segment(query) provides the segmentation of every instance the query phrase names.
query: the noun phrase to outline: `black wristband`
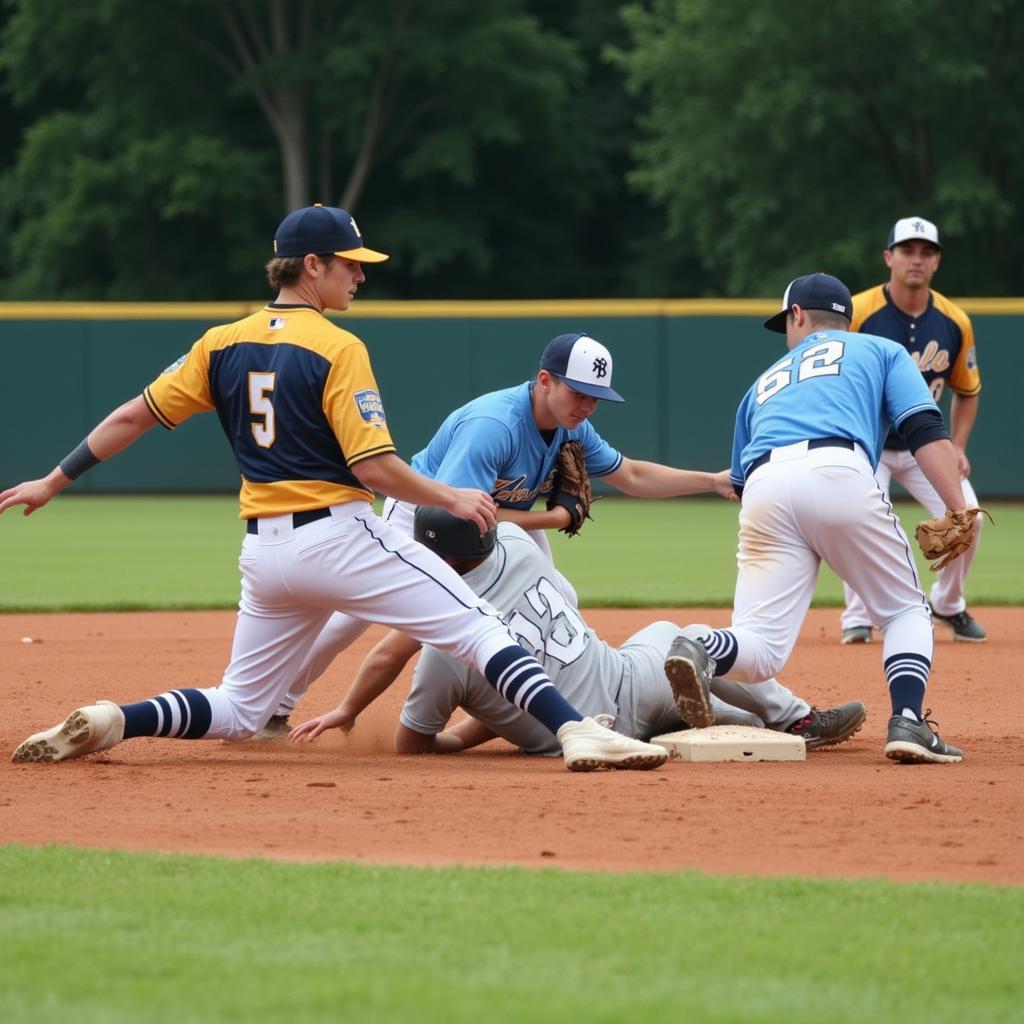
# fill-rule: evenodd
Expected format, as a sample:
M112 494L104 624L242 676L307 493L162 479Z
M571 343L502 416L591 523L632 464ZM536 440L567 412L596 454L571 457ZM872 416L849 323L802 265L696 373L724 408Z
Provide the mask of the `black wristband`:
M101 460L95 456L89 446L86 438L70 453L59 463L59 468L71 481L75 480L87 471L97 465Z

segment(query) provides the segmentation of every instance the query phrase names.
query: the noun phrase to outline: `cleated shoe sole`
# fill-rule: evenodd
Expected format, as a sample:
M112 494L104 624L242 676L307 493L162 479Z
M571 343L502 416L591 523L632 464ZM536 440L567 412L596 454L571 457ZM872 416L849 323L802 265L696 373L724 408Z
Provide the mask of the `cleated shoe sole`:
M51 763L79 757L111 747L123 739L124 725L124 714L117 705L104 701L98 704L76 709L60 724L48 730L32 735L22 742L14 752L11 759L15 763Z
M964 759L962 753L943 753L931 750L910 741L892 741L886 744L884 752L886 757L900 763L916 764L937 763L961 763ZM957 748L946 748L954 750Z
M664 664L664 670L671 687L677 709L683 722L691 728L705 728L715 725L715 720L710 698L709 682L713 664L699 644L682 637L677 637L672 644Z

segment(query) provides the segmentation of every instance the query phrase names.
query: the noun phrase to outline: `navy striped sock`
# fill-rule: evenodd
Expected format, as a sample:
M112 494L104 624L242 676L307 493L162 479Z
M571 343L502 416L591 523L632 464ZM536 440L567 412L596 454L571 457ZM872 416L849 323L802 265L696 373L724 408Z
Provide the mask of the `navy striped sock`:
M709 635L701 638L701 642L705 648L709 656L715 660L716 664L714 676L718 677L726 675L734 665L738 652L738 645L735 635L728 629L713 629Z
M181 689L170 691L145 701L121 706L125 719L124 739L145 736L159 736L188 739L199 739L207 733L211 724L212 714L209 702L205 695L197 689Z
M554 734L566 722L579 721L582 717L560 694L535 658L519 645L510 645L497 653L489 660L485 668L486 678L503 697L538 720Z
M903 708L911 708L921 719L924 696L930 671L930 660L922 655L904 652L885 658L884 666L889 688L893 714L900 714Z

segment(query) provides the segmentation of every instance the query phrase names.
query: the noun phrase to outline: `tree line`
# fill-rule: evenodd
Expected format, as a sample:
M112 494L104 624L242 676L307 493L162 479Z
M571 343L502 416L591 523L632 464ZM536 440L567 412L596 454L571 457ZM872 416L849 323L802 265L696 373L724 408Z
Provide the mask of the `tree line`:
M8 144L0 152L0 298L7 300L214 300L258 297L272 230L286 210L318 201L351 209L372 245L394 256L368 283L371 297L448 298L774 296L797 274L826 268L857 289L878 281L887 229L897 217L918 213L939 223L945 256L938 287L954 295L1024 295L1024 0L977 0L968 8L942 0L868 0L825 7L807 0L309 0L75 0L5 0L0 19L0 118Z

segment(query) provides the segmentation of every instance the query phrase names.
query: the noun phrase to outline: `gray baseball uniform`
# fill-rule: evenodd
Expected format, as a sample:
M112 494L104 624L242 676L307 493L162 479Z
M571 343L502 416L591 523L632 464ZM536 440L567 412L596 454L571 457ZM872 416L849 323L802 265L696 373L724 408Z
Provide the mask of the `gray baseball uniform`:
M670 622L656 622L635 634L618 650L603 642L584 621L576 605L575 594L529 536L513 523L498 524L497 545L487 560L462 577L469 587L496 608L524 648L535 654L563 696L585 715L614 715L616 732L645 739L679 726L679 716L664 670L664 661L673 638L682 633L706 631L706 627L683 628ZM550 733L529 716L499 697L481 674L434 648L425 646L415 671L411 690L401 712L401 724L426 736L441 733L455 709L460 707L497 734L531 753L557 753L559 748ZM716 721L784 727L808 714L809 706L776 681L751 686L714 680ZM727 694L731 705L718 698Z

